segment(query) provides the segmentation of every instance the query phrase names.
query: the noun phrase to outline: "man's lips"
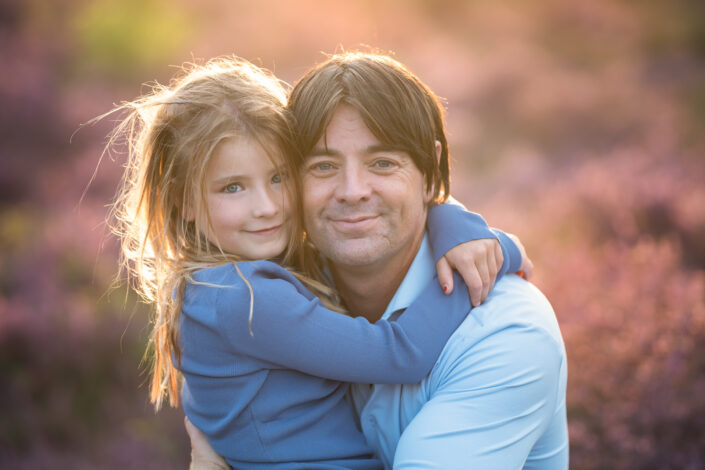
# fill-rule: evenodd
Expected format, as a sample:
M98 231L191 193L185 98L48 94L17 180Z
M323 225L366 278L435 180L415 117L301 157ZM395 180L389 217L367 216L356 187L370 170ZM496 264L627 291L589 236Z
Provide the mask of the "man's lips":
M358 230L364 230L370 227L376 222L378 216L374 215L366 215L364 216L332 217L330 219L336 228L343 231Z

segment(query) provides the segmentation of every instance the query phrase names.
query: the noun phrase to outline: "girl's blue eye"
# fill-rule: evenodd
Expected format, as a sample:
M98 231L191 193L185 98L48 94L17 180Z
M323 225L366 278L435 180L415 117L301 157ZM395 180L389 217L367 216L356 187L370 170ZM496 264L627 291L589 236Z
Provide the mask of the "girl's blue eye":
M378 160L376 163L376 165L380 168L389 168L392 166L392 162L388 160Z
M233 183L228 185L224 188L224 192L229 193L233 193L238 192L243 190L242 186L238 183Z
M317 170L326 171L332 169L332 164L327 162L324 162L317 164L316 167Z
M280 174L276 174L272 177L271 182L274 183L281 183L282 179L282 177Z

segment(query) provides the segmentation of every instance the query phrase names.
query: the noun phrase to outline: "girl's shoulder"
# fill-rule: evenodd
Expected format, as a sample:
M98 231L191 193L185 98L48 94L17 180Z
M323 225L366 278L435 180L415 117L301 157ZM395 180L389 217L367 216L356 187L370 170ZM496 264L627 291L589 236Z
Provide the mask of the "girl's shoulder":
M245 302L249 304L254 297L260 305L267 305L277 299L285 298L289 299L301 297L309 301L315 297L298 279L283 267L275 262L262 260L222 264L204 268L193 273L191 281L187 282L183 298L186 306L195 305L212 305L217 310L223 308L230 311L230 306Z
M195 284L210 285L213 287L231 287L241 285L247 280L247 282L255 282L259 280L274 279L280 279L291 282L298 282L292 274L280 265L274 262L266 260L256 260L254 261L243 261L235 263L227 263L220 265L204 268L197 271L192 276Z

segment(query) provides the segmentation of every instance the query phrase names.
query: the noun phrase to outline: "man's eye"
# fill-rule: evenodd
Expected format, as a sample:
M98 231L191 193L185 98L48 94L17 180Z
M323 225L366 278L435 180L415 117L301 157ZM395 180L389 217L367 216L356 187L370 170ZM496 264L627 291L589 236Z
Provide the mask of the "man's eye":
M241 184L237 183L233 183L229 184L223 188L223 192L229 193L233 193L241 191L244 189Z
M390 168L394 165L392 161L386 160L378 160L375 162L375 166L377 166L379 168Z
M307 173L317 177L327 177L333 175L337 167L334 161L318 159L314 159L309 162L306 167L306 171Z

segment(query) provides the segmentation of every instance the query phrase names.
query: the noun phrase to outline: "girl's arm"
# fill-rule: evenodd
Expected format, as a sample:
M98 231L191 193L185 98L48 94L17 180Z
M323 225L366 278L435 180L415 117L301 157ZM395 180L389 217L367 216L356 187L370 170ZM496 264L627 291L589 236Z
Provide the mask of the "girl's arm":
M299 283L281 267L268 262L237 263L253 289L254 307L251 336L248 329L248 310L250 295L233 267L233 287L218 289L217 301L218 323L235 351L271 363L275 366L297 370L309 374L341 381L371 383L417 383L429 372L449 337L471 309L464 285L451 296L445 296L434 280L429 283L414 303L395 321L381 320L372 325L363 317L354 318L326 309L318 299L307 292L305 296ZM456 281L462 286L459 276Z
M432 248L438 269L439 281L446 292L452 292L453 286L451 268L456 268L461 274L469 289L473 305L477 305L485 299L496 280L506 273L522 270L529 276L533 266L526 254L523 246L515 236L490 228L479 214L469 212L453 199L452 203L433 206L429 211L427 227Z

